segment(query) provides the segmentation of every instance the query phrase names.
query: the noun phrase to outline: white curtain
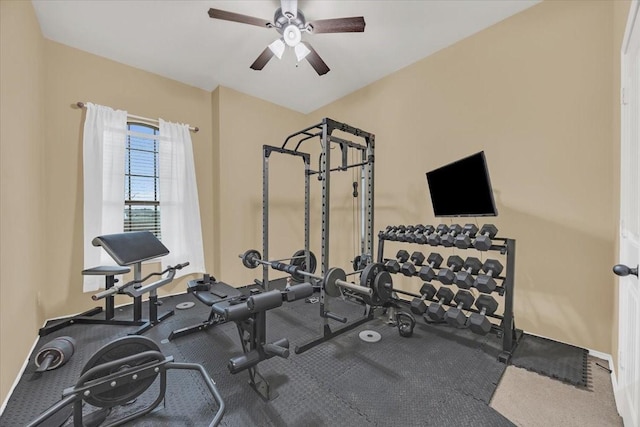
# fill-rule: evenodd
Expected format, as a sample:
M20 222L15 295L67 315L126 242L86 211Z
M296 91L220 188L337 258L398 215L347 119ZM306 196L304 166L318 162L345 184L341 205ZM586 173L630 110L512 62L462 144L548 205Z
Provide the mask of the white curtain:
M169 255L162 257L162 268L187 261L191 264L187 268L177 271L176 277L192 273L205 273L200 213L194 165L192 144L188 125L172 123L159 119L159 164L160 208L162 242L170 251Z
M95 237L106 234L119 233L123 231L124 200L124 169L127 123L127 112L103 106L87 103L83 137L84 212L84 269L102 265L115 265L114 261L102 248L93 246L91 242ZM104 276L84 276L83 292L92 292L104 286Z

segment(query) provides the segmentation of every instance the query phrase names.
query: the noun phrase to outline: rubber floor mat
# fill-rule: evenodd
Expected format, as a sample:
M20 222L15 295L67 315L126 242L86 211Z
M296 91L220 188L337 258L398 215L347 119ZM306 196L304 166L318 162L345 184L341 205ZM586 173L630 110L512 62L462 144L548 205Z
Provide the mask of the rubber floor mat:
M589 383L588 363L587 359L588 353L586 349L531 335L525 334L518 345L511 360L511 364L576 386L587 388Z

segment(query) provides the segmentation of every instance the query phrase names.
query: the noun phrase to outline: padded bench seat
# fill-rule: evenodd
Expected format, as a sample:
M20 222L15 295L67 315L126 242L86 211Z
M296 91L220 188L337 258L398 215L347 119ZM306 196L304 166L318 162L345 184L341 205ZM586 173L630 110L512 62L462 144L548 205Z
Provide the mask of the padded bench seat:
M242 296L242 292L235 288L225 283L217 281L212 278L207 279L206 277L202 279L192 280L188 282L187 287L188 292L192 293L197 299L208 306L212 306L219 302Z
M112 276L125 274L130 272L130 268L122 266L99 266L87 269L82 271L82 275L95 275Z
M218 281L209 274L205 274L203 278L195 280L191 280L187 282L187 292L193 294L200 302L212 308L211 309L208 319L200 323L172 331L168 338L169 341L198 331L202 331L214 326L225 322L224 316L225 310L229 305L230 301L238 299L244 295L241 291L225 283Z

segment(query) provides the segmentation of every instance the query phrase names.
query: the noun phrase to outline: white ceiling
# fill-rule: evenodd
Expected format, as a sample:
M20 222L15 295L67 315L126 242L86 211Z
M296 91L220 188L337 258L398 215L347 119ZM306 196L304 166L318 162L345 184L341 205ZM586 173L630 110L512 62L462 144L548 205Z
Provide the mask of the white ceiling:
M308 20L358 16L364 16L366 24L365 33L321 34L304 34L302 38L310 43L331 69L327 75L318 76L306 60L296 65L295 54L288 50L280 61L275 56L262 71L251 70L249 66L269 43L279 37L277 30L209 18L207 12L210 7L253 16L271 21L279 2L275 0L229 1L198 1L32 0L44 37L57 42L210 91L222 85L303 113L308 113L421 59L437 51L536 4L540 0L466 0L356 1L300 0L298 6Z

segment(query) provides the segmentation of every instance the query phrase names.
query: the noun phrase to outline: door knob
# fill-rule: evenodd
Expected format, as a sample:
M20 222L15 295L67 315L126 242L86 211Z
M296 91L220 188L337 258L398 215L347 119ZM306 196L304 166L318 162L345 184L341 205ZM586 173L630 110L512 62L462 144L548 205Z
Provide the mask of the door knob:
M638 266L634 267L636 268L631 268L627 266L622 264L618 264L613 267L613 271L616 275L621 276L626 276L630 274L635 276L638 277Z

